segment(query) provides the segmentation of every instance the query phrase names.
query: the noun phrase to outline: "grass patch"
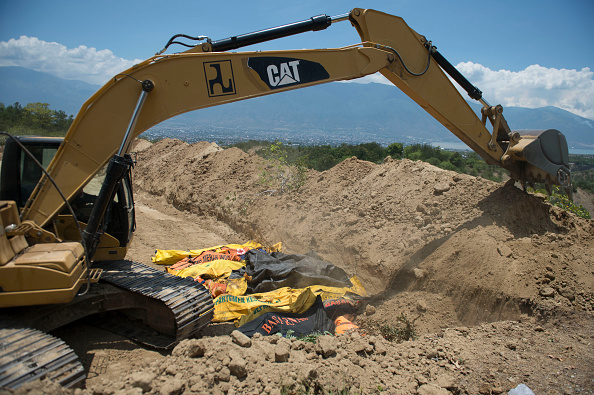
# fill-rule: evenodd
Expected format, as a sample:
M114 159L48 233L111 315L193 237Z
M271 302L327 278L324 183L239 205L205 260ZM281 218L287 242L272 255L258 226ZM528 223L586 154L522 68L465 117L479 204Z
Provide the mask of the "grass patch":
M395 319L397 320L396 324L388 324L383 321L380 321L368 318L363 318L358 323L361 333L377 336L381 336L388 341L399 343L410 340L415 340L418 336L414 323L419 317L411 320L403 314L402 314Z

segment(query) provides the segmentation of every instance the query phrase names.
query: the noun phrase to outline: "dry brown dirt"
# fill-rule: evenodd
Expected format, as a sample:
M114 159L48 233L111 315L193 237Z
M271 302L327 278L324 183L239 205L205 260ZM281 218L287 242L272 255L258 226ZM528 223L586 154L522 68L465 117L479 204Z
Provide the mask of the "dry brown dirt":
M258 156L204 142L190 145L177 140L166 139L153 145L145 141L136 146L137 158L134 175L138 227L128 258L150 264L155 249L193 249L252 240L268 245L281 241L285 252L302 254L314 249L322 258L358 276L372 296L358 320L399 326L401 316L415 323L418 339L395 344L375 335L321 336L315 344L272 336L253 338L248 346L229 336L234 327L230 324L210 325L199 338L184 341L169 353L158 353L84 322L55 332L69 343L81 357L88 374L85 389L76 391L91 394L142 393L178 394L183 393L305 393L480 394L505 393L523 382L537 394L594 394L594 223L547 204L542 197L528 195L511 184L503 184L443 170L425 163L387 158L381 165L350 158L326 172L309 171L305 185L297 191L281 194L263 193L272 187L258 182L266 163ZM29 390L53 393L58 390L47 383Z

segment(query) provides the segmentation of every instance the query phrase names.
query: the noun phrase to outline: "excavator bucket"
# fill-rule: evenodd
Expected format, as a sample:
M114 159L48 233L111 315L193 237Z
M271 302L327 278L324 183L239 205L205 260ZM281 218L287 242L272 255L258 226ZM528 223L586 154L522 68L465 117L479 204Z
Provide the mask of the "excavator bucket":
M546 191L550 193L552 184L557 184L563 187L570 198L572 197L572 187L570 175L568 146L565 136L557 130L553 129L549 129L545 131L524 131L522 138L519 142L508 149L508 154L521 161L526 162L520 178L524 187L527 185L532 185L536 182L541 182L545 184Z

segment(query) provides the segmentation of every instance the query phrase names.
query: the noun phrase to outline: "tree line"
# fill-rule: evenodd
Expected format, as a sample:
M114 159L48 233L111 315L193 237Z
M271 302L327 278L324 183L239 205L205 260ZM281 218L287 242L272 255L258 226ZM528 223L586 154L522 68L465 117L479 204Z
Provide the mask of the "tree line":
M393 143L385 147L376 142L354 145L345 143L337 146L324 145L310 146L296 145L288 143L252 140L245 142L240 142L230 145L241 149L247 152L255 152L268 160L272 152L270 148L274 145L277 153L281 147L287 163L296 164L320 171L328 170L345 159L355 156L359 159L377 163L381 163L388 155L395 159L406 159L423 161L444 169L480 177L499 182L503 181L506 171L496 165L489 165L477 154L473 152L460 152L446 150L426 144L414 144L405 146L401 143ZM594 194L594 158L590 156L578 155L569 155L572 168L572 180L574 188L580 188Z
M388 155L395 159L407 159L423 161L444 169L481 177L500 182L503 178L503 170L493 165L489 165L475 153L463 153L445 150L426 144L414 144L405 146L401 143L393 143L385 147L376 142L354 145L345 143L337 146L324 145L312 146L306 146L254 140L236 143L230 146L239 148L247 152L254 151L268 160L272 152L270 147L274 145L278 153L278 145L282 146L287 163L296 164L320 171L328 170L345 159L354 156L359 159L376 163L381 163Z
M575 188L580 188L594 194L594 157L580 156L576 156L570 155L570 162L572 162L572 182Z
M49 104L39 102L26 104L24 107L18 102L8 106L0 102L0 130L15 135L35 135L58 136L64 136L73 121L73 115L67 115L63 110L54 110L50 109Z
M489 165L475 153L449 151L426 144L414 144L405 146L401 143L393 143L384 148L379 143L365 143L356 145L344 144L337 146L324 145L316 146L306 146L287 144L278 141L273 142L252 140L231 145L247 152L254 152L271 162L273 171L265 174L267 181L283 178L289 186L288 190L297 189L304 183L306 167L320 171L328 170L346 158L355 156L359 159L377 163L381 163L388 155L395 159L406 158L412 160L418 160L429 163L441 168L501 182L506 171L494 165ZM574 193L578 187L594 194L594 158L571 155L570 160L573 165L572 173ZM566 195L562 188L555 187L551 195L547 198L549 202L574 213L583 218L591 218L590 213L580 205L576 205ZM544 193L544 185L536 183L534 191ZM288 167L294 167L292 172Z

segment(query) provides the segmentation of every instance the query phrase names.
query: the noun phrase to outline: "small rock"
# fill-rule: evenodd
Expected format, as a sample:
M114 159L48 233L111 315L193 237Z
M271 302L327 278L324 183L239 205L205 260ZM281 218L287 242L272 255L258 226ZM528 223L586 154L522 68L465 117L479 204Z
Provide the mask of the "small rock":
M416 279L419 280L425 277L427 273L425 270L417 268L414 268L413 271L413 273Z
M288 362L290 354L290 349L287 344L283 343L281 343L276 345L274 352L275 352L275 362Z
M417 391L417 394L422 395L447 395L451 394L449 391L434 384L428 383L430 384L425 384L420 386Z
M134 387L142 389L143 392L149 392L152 387L152 382L155 377L153 374L146 372L134 372L130 377L130 384Z
M428 384L428 379L426 376L419 374L415 375L415 377L416 380L420 387L421 386L425 384Z
M535 395L533 391L527 386L524 384L519 384L518 386L512 389L508 392L508 394L513 395Z
M305 348L306 342L300 340L296 340L292 342L291 343L290 348L293 350L301 350Z
M388 350L386 347L385 341L376 341L374 345L374 349L373 352L378 355L386 355L388 351Z
M440 387L445 388L449 390L453 390L455 393L458 388L458 384L457 386L456 381L451 375L446 374L442 375L441 375L435 380L434 384L435 384Z
M485 395L490 395L492 392L492 386L488 383L483 383L479 385L479 393Z
M499 245L497 248L498 253L503 257L507 258L511 257L513 253L511 249L506 245Z
M559 293L566 298L571 301L573 301L575 298L575 293L571 288L565 287L560 289L559 288Z
M420 228L420 227L424 226L425 222L424 218L422 216L418 215L414 217L413 221L415 225L416 226Z
M225 382L229 382L230 380L230 369L227 367L225 366L221 368L221 369L216 375L218 381Z
M361 338L355 338L357 339L352 339L350 346L351 349L356 353L364 352L367 348L368 350L369 343L365 340Z
M547 286L540 288L539 294L544 297L553 297L555 292L553 288L548 286Z
M327 358L335 354L336 354L338 346L338 340L333 336L326 335L318 337L316 344L318 353L322 355L323 358Z
M422 312L426 312L428 308L426 301L422 299L421 299L417 301L417 303L416 307L418 311Z
M230 335L232 338L233 342L237 344L242 347L251 347L251 339L247 336L241 332L237 330L234 330Z
M375 307L371 305L367 305L366 308L366 312L365 310L366 316L370 316L376 313L376 309Z
M316 370L315 366L309 365L305 365L300 371L298 376L301 382L304 382L310 380L316 379L318 375L317 368Z
M434 194L439 195L440 195L450 190L450 185L447 183L439 183L434 186Z
M185 384L183 380L179 379L171 378L173 379L168 379L161 387L159 393L162 395L177 395L182 393L184 388Z
M246 376L248 372L247 373L246 363L244 359L232 359L228 367L231 374L239 379L240 379Z
M199 379L196 379L196 382L190 387L190 391L194 393L197 393L204 389L204 387L206 384L203 380Z
M176 346L172 352L172 355L177 356L186 356L192 358L196 358L204 356L206 349L206 347L201 339L186 339L181 342Z

